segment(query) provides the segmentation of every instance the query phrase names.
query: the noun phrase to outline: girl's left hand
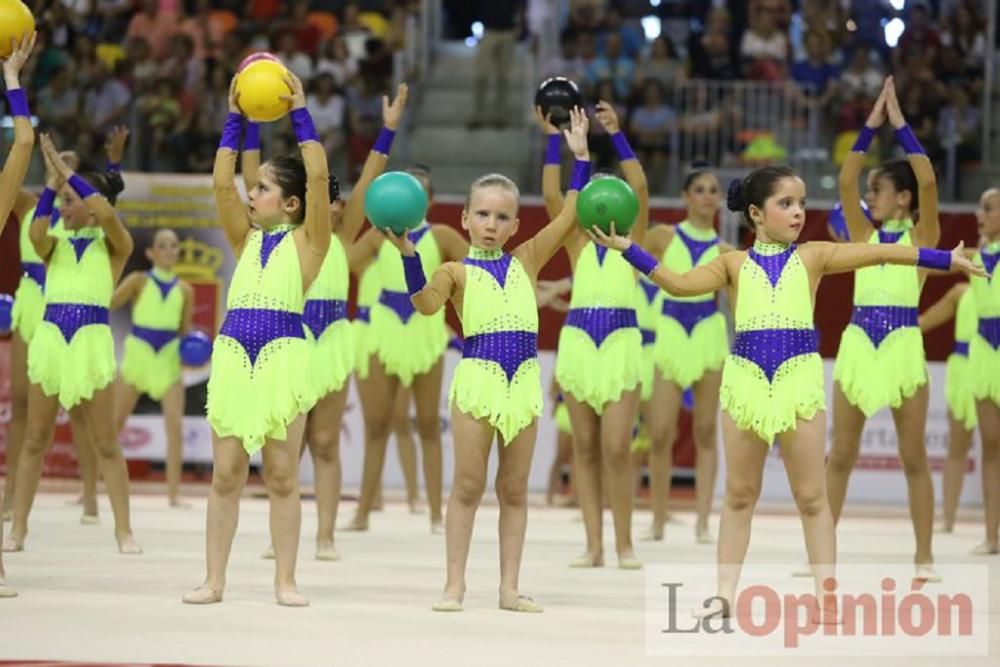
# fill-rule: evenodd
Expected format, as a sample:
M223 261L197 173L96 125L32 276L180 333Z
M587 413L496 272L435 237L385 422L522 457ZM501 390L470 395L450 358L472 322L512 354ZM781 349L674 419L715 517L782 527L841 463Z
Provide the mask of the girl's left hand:
M403 256L411 257L416 254L415 247L409 237L409 233L405 231L402 235L398 235L393 231L389 229L384 229L383 233L393 244L400 252Z
M408 96L408 87L405 83L401 83L398 88L395 97L390 104L388 96L383 96L382 101L382 107L383 123L386 128L394 131L398 129Z
M989 277L984 268L976 265L968 258L965 256L964 247L964 241L958 244L951 252L951 265L952 269L957 269L971 276L975 276L985 278Z
M105 147L109 163L117 164L121 164L124 154L124 150L129 134L129 129L125 126L116 126L109 135Z
M292 109L300 109L306 107L306 100L303 85L300 79L294 73L289 70L285 78L285 82L291 92L291 95L283 95L279 98L290 103Z
M901 109L897 96L894 83L894 78L889 76L886 85L887 90L886 105L886 110L889 121L894 128L898 129L906 125L906 121Z
M613 221L610 226L611 230L610 235L604 233L599 227L595 226L588 230L588 234L594 243L622 252L626 252L633 242L627 237L621 236L616 233L615 224Z
M55 146L50 136L46 133L40 134L40 145L42 152L47 164L53 169L62 181L67 181L74 171L67 165Z

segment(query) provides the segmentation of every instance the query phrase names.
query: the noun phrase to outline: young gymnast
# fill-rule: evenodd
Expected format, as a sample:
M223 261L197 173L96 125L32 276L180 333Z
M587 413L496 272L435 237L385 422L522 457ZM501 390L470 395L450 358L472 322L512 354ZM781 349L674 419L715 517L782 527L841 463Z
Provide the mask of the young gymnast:
M99 470L105 481L115 520L115 534L121 554L142 553L133 537L130 523L128 469L114 430L113 386L116 365L108 312L114 288L133 249L132 239L113 208L119 185L104 175L93 173L78 175L66 164L48 136L41 135L41 149L47 165L47 183L37 205L30 232L35 251L46 265L45 312L28 348L28 413L24 443L18 466L13 526L2 548L8 551L22 551L28 530L28 519L40 479L44 455L51 443L60 404L83 425L90 446L96 450ZM61 211L66 234L55 237L48 233L57 188L63 205Z
M7 452L7 474L4 497L4 520L12 520L16 489L16 472L26 426L28 389L27 358L28 345L44 314L45 302L43 291L45 283L45 264L35 251L30 236L30 228L39 196L23 188L14 209L21 223L19 244L21 257L22 277L18 284L12 315L14 334L11 343L11 385L12 405ZM90 441L80 412L76 411L69 414L83 489L79 502L82 506L81 524L94 525L99 523L97 497L97 454ZM128 132L126 127L116 127L109 135L106 147L108 161L105 177L117 193L124 187L120 174L121 164ZM49 234L56 237L65 234L57 196L50 219ZM79 172L80 158L74 151L61 151L61 156L69 168Z
M667 519L674 443L677 438L677 426L685 388L691 387L694 395L693 418L693 437L696 450L695 478L696 504L695 538L698 543L711 543L713 539L709 527L717 470L717 424L722 367L729 350L727 324L713 293L681 298L668 293L658 298L656 316L655 371L650 408L643 413L650 432L649 466L652 524L643 539L662 540ZM733 251L732 246L720 240L715 230L715 220L722 198L718 177L706 166L696 166L686 176L681 190L687 217L677 225L656 225L650 231L643 246L672 271L681 273L710 262L721 254Z
M298 482L299 455L307 414L317 402L316 385L304 370L309 368L311 353L302 322L306 294L320 271L330 246L329 177L326 156L306 106L302 84L294 74L287 75L291 119L302 155L276 157L261 166L247 205L239 197L234 174L243 122L233 77L229 98L229 109L212 174L218 214L228 240L238 260L227 298L227 314L213 346L211 374L208 385L207 417L213 431L213 480L208 502L206 548L207 574L203 584L183 597L185 604L208 604L222 602L227 563L238 521L240 497L248 476L250 456L260 450L270 505L270 532L275 552L275 599L280 606L306 606L309 600L296 589L295 570L301 522L301 507Z
M15 207L23 181L29 167L34 138L26 94L19 82L20 71L30 56L35 40L35 34L23 36L2 64L8 107L14 120L14 139L7 156L0 178L0 232L2 232L9 216ZM2 557L0 552L0 598L16 597L16 591L5 583L5 574ZM3 543L3 528L4 518L0 515L0 543ZM8 430L8 444L13 434ZM12 463L8 457L8 471ZM6 483L10 485L10 471ZM12 372L18 371L12 365ZM17 341L18 335L12 336ZM1 507L0 514L4 513Z
M899 454L907 483L910 511L916 542L915 562L919 567L918 578L931 581L939 579L933 568L932 541L934 510L934 492L925 449L926 418L929 395L923 341L918 325L918 304L927 271L915 266L872 266L856 273L854 285L854 308L850 324L844 329L834 368L833 441L827 464L827 484L834 521L839 520L847 492L849 476L859 453L862 432L867 418L888 406L895 422ZM888 77L863 130L844 162L839 177L839 192L851 242L935 248L940 238L936 181L933 168L899 108L892 77ZM887 117L894 128L897 139L907 154L907 159L887 162L870 172L866 197L872 218L882 224L877 230L861 210L858 180L870 142ZM913 222L919 211L919 225Z
M121 433L141 394L160 402L167 440L166 469L168 503L172 507L185 507L180 498L180 485L183 463L183 421L185 398L181 373L180 338L191 329L195 293L191 285L179 279L174 272L179 253L179 239L172 229L160 229L155 234L151 245L145 253L152 266L151 270L131 272L117 287L111 301L112 310L131 304L133 326L125 339L115 406L115 433Z
M443 358L449 339L443 311L428 315L416 312L408 297L403 272L403 262L396 248L374 227L363 234L350 253L350 264L356 276L361 268L376 272L381 289L377 300L371 307L369 331L374 351L369 360L369 372L365 387L368 397L378 397L374 401L366 400L365 448L361 491L355 516L345 529L359 531L368 530L370 512L382 477L387 439L392 428L395 397L400 386L410 387L414 398L432 532L437 532L441 526L442 472L440 398L443 379ZM425 271L432 273L444 262L459 261L468 253L468 244L451 226L425 223L408 233L423 258ZM407 170L423 184L428 195L429 207L434 202L430 169L421 165L415 165Z
M997 265L1000 260L1000 188L989 188L981 197L977 214L981 244L974 261L988 275L973 277L970 282L978 320L976 334L972 336L969 347L969 361L972 389L976 402L979 427L983 450L982 468L985 503L985 541L971 551L975 555L1000 554L1000 446L1000 278L998 278Z
M819 242L795 245L805 222L806 189L802 180L788 167L764 167L731 184L728 195L728 208L739 212L757 234L751 250L728 252L683 274L672 271L626 237L593 232L595 240L621 251L629 262L668 293L677 296L694 296L732 287L734 291L736 339L724 365L720 391L727 477L718 544L718 595L725 603L714 604L708 612L729 614L749 542L753 510L760 493L765 460L772 442L779 441L789 481L801 519L817 595L823 594L822 582L835 572L836 536L825 487L825 402L823 372L813 317L815 292L822 276L887 263L945 270L953 267L971 273L982 273L963 255L961 246L949 252L898 244L842 244Z
M976 425L976 403L972 388L968 356L970 340L975 335L977 322L973 293L968 282L961 282L956 284L938 301L918 317L918 325L922 332L928 332L954 319L954 348L947 361L945 397L948 409L949 431L949 444L942 477L942 518L940 526L941 532L952 533L964 479L968 454Z
M355 366L353 331L347 316L347 305L349 282L348 254L363 224L365 195L371 182L383 172L387 163L390 143L381 140L371 151L346 203L339 202L339 186L335 178L331 178L330 202L329 247L319 272L306 295L303 317L310 353L307 370L314 383L317 402L307 415L302 453L307 446L314 465L315 489L318 519L315 556L317 560L334 561L342 558L334 545L334 533L342 483L339 445L341 425L346 405L349 378ZM406 102L408 91L406 85L401 84L391 105L387 96L382 99L384 132L390 135L398 128ZM258 181L260 157L259 136L255 131L243 152L243 173L248 193ZM273 558L273 547L264 556Z
M494 437L500 437L499 464L495 486L499 504L500 569L499 608L519 612L541 612L543 607L519 592L518 580L527 520L527 484L542 403L541 373L537 358L538 311L533 288L539 271L557 251L574 228L576 198L589 176L589 157L586 139L588 125L584 111L575 108L566 138L577 160L562 212L542 230L508 254L502 248L518 230L519 191L511 180L499 174L484 175L472 183L462 215L462 227L468 231L472 245L465 260L441 264L427 284L421 259L409 235L389 237L403 255L407 287L416 310L428 315L438 313L450 301L462 322L464 337L463 357L455 371L450 393L455 449L455 472L446 518L447 579L442 598L431 607L436 611L462 611L465 591L465 573L476 510L485 489L489 454Z
M626 277L636 280L635 273L622 258L592 243L581 228L574 228L565 241L573 276L573 287L565 326L561 328L555 374L566 401L573 433L575 486L583 516L586 539L585 552L570 563L571 567L591 568L604 566L603 535L603 497L606 490L611 503L619 568L636 570L642 566L634 553L631 529L634 492L630 445L639 402L642 361L642 338L636 316L637 287L627 284ZM613 106L602 101L597 106L596 116L615 146L623 173L639 200L639 209L632 235L641 243L645 238L648 221L648 188L644 172L621 129ZM548 215L554 219L563 205L560 187L559 132L536 107L536 117L549 138L543 174L543 194Z

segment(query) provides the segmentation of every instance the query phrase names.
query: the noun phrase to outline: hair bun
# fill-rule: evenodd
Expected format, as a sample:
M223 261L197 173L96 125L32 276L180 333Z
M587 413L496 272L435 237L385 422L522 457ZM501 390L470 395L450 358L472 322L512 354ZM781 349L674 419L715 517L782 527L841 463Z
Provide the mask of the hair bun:
M106 181L111 192L116 196L125 190L125 186L124 181L120 173L116 171L109 171L102 175Z
M741 212L744 208L742 179L733 179L730 184L727 191L727 207L730 211L737 212Z

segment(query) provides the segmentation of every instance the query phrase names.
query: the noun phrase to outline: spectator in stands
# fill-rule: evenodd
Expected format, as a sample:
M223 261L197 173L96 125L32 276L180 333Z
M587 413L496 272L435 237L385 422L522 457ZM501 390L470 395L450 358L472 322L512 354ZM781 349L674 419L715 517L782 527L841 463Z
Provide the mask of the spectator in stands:
M125 124L129 104L132 98L131 94L127 87L118 80L112 77L106 66L98 61L93 68L93 80L90 88L84 97L84 108L83 121L89 123L89 131L102 137L107 135L116 125Z
M316 66L316 75L329 74L333 77L336 86L343 89L358 73L358 61L350 55L343 37L335 36L328 39L324 44L321 50L321 54Z
M980 145L982 138L980 128L981 113L977 107L971 104L967 91L961 85L950 86L950 103L941 110L937 127L938 137L943 149L947 150L951 146L955 147L958 164L971 162L980 159Z
M320 75L310 83L311 92L307 96L306 104L329 160L333 159L336 153L344 144L344 120L346 103L343 96L336 92L336 82L332 74L327 73Z
M598 53L604 53L607 35L617 34L620 39L622 53L633 61L637 59L646 42L645 35L641 27L633 24L624 24L622 17L618 9L613 6L607 9L598 39Z
M864 46L860 46L854 51L847 69L841 73L840 82L841 91L845 100L853 99L859 96L871 101L876 100L884 81L885 75L872 61L870 48Z
M73 87L70 65L56 69L49 84L38 93L36 107L41 126L57 140L59 146L73 146L73 137L76 133L76 120L79 116L81 100L79 90Z
M648 55L638 61L636 65L633 86L637 90L644 86L646 81L655 80L666 90L671 90L676 85L683 82L687 75L684 64L678 59L672 43L665 36L660 35L651 42Z
M276 54L288 69L301 79L307 81L311 78L313 71L313 63L309 56L300 49L295 33L288 29L280 33L277 52Z
M586 67L578 53L578 36L569 29L565 29L560 36L560 52L552 57L541 66L542 78L557 76L563 76L581 84L586 80Z
M151 89L159 69L159 64L153 60L150 45L143 37L133 37L126 42L126 61L130 64L131 70L129 84L132 90L133 95L138 97Z
M628 95L634 78L635 66L634 61L626 56L622 49L622 44L620 35L613 33L606 35L604 53L599 55L588 67L587 72L588 79L592 85L603 79L609 79L613 82L617 95L623 98Z
M714 28L706 32L698 42L699 54L693 56L691 60L693 78L717 80L730 80L738 78L739 71L733 53L727 33L717 28Z
M293 33L299 50L313 59L317 56L322 35L320 29L308 21L310 6L309 0L295 0L290 6L288 20L281 23L282 29Z
M977 19L967 5L963 3L958 5L950 16L947 23L948 29L940 36L943 47L953 47L961 57L964 67L972 74L981 74L983 70L986 50L986 44L983 21Z
M165 57L169 39L177 29L176 21L177 17L174 13L161 12L158 0L142 0L142 10L133 16L128 26L126 38L143 37L150 45L154 59Z
M757 11L752 11L750 15L750 26L743 35L740 47L740 55L744 60L744 74L748 78L771 81L784 80L786 72L786 66L789 56L788 36L778 28L775 10L759 2Z
M158 76L170 78L179 84L182 90L192 90L204 76L204 61L194 57L194 43L188 34L178 33L171 38L168 55L159 68Z
M906 19L906 28L899 41L898 49L893 50L893 58L897 60L903 55L915 53L921 60L924 65L931 66L935 63L941 46L941 38L939 30L934 24L927 6L921 2L916 4L908 3L908 15Z
M578 32L596 32L601 26L605 4L605 0L570 0L570 12L569 27Z
M46 26L40 24L37 29L36 45L34 50L33 63L29 62L27 67L31 68L30 73L31 78L30 89L38 90L47 86L52 77L60 70L65 67L73 68L74 64L70 59L67 52L52 45L50 39L50 33Z
M490 122L499 129L505 127L508 121L508 83L517 35L517 27L524 10L524 0L492 0L479 6L478 16L484 27L484 35L477 47L475 65L475 85L473 95L473 113L467 124L469 129L477 129ZM495 79L495 101L487 100L487 86L490 79Z
M366 56L365 43L371 36L370 31L359 22L360 8L356 2L349 2L344 6L343 13L340 23L340 29L339 34L343 36L351 56L360 61Z
M212 0L185 0L187 18L182 21L179 31L190 37L192 41L194 56L199 59L212 58L217 57L226 32L224 24L220 18L213 14Z
M63 49L69 49L73 43L77 31L71 20L70 14L66 6L60 2L55 2L50 5L48 9L44 14L44 19L50 31L51 38L51 42L56 48Z
M642 163L650 173L650 183L658 184L664 181L667 158L670 146L670 135L676 123L676 112L667 104L664 86L657 79L648 79L642 84L642 104L633 110L629 123L630 134L634 139L637 151Z
M791 74L802 99L815 106L825 108L837 97L839 90L838 84L839 68L830 63L830 46L827 34L818 30L808 32L805 39L807 58L794 64L791 69Z
M94 80L95 71L99 64L95 42L88 37L81 35L76 39L71 57L74 66L74 85L82 90L88 88Z

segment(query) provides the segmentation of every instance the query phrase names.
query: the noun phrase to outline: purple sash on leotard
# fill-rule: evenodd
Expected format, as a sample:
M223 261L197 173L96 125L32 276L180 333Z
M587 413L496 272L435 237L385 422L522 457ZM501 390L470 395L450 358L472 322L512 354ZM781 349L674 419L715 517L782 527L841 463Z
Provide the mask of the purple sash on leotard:
M43 320L56 325L60 330L67 344L71 342L76 333L83 327L91 325L109 325L109 312L107 308L93 305L65 303L54 303L46 305Z
M148 343L153 349L157 353L164 347L173 340L177 338L177 331L148 328L134 325L129 333L135 337Z
M895 330L905 327L918 327L918 308L899 306L855 306L852 314L851 323L861 328L867 335L874 347L878 348L887 336Z
M379 303L389 308L396 314L405 326L416 312L416 310L412 303L408 292L400 292L383 289L379 296Z
M978 334L995 350L1000 349L1000 317L985 318L981 317L978 321Z
M589 335L596 346L600 347L608 336L620 329L638 327L636 312L631 308L610 308L592 307L590 308L575 308L570 310L565 321L565 325L581 329Z
M310 330L317 341L329 326L338 321L347 317L347 302L339 299L310 299L305 304L303 315L303 322Z
M34 281L40 288L44 290L46 277L46 272L44 264L37 262L21 262L22 275Z
M677 301L664 298L661 309L662 314L675 320L682 326L690 337L697 324L719 311L715 300L689 302Z
M463 350L463 358L485 360L495 362L503 368L509 382L511 381L521 364L530 359L537 357L537 333L526 331L500 331L469 336L464 339Z
M762 370L769 383L773 381L774 376L781 365L794 357L818 352L818 339L814 329L762 329L737 332L733 346L732 354L752 362Z
M280 338L305 338L301 314L286 311L265 309L248 308L246 309L234 309L227 312L220 334L236 340L244 349L252 365L254 365L263 347L269 343Z

